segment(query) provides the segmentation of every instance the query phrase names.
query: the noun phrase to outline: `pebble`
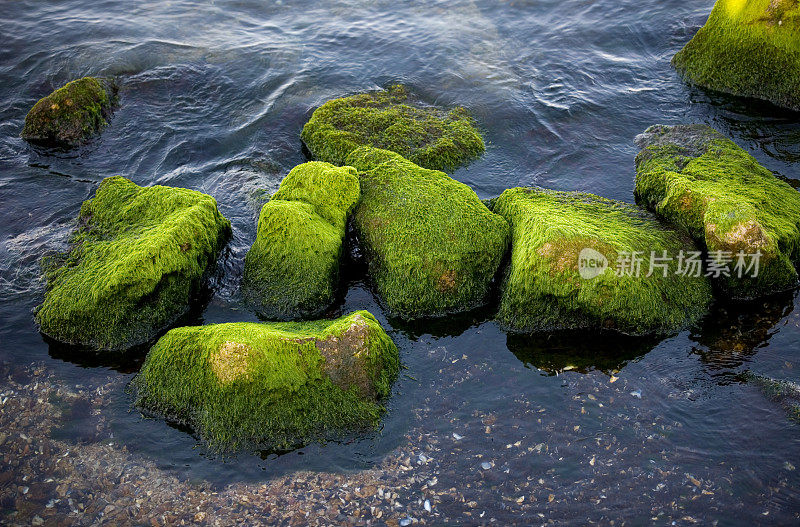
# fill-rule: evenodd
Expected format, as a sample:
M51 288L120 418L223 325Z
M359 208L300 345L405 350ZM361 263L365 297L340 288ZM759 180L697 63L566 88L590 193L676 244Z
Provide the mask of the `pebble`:
M469 442L452 444L465 436L424 426L434 416L429 409L418 410L417 421L400 445L372 468L344 474L299 471L256 483L239 482L213 492L205 483L189 484L153 464L146 456L126 451L120 442L110 443L105 435L94 444L72 444L52 439L49 434L61 419L50 400L70 401L82 394L60 392L53 399L50 392L64 388L42 377L37 391L28 386L18 388L31 401L44 401L25 408L26 424L18 424L19 396L8 401L12 411L0 412L0 425L9 454L0 471L0 510L14 497L30 510L14 524L31 525L37 513L43 524L69 524L130 523L138 525L181 525L199 523L226 525L308 525L369 524L393 526L533 524L537 516L544 522L546 511L558 522L572 514L573 499L597 505L600 498L615 500L625 491L635 507L643 506L640 496L647 497L646 488L661 491L657 522L667 524L694 511L737 506L734 498L721 491L715 473L702 473L702 487L685 492L686 475L670 469L673 452L663 452L657 436L647 436L647 442L653 441L652 470L640 471L642 455L649 451L601 432L595 440L574 442L573 427L595 434L591 419L553 416L534 403L520 399L508 404L519 405L518 422L538 422L536 435L525 435L526 429L481 413L449 425L473 433ZM795 466L786 461L775 461L775 483L776 501L792 497L791 480ZM588 460L596 468L588 479L566 484L560 467ZM108 432L103 400L92 404L93 427ZM609 414L602 425L627 431L638 430ZM490 424L501 441L490 445L491 438L473 432ZM600 507L586 510L592 519L600 520L608 514ZM788 512L777 507L770 516L785 521ZM576 413L589 397L580 394L572 408ZM665 432L671 430L660 416L651 418ZM0 390L18 386L0 376ZM30 441L34 455L23 457L21 451ZM629 389L621 381L612 390L618 395ZM596 397L611 405L614 399L599 391ZM120 393L121 387L110 385L102 393ZM514 439L503 435L505 426L513 426ZM545 467L540 473L525 469L530 466ZM617 488L602 487L612 480ZM25 496L21 485L31 485ZM770 498L762 494L757 498L765 502ZM50 485L43 494L42 483Z

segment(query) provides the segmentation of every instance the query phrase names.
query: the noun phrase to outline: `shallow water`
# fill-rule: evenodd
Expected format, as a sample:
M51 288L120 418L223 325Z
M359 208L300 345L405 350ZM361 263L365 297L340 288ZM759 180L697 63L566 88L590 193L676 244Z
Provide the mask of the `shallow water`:
M273 191L292 167L305 160L298 134L314 108L329 99L401 81L430 103L466 106L476 118L488 142L485 156L453 174L485 199L519 184L588 192L632 202L636 135L652 124L702 122L720 129L772 170L797 186L800 179L800 121L798 115L760 103L707 93L683 85L668 61L704 22L713 1L580 0L491 2L277 2L244 1L186 2L47 2L5 1L0 17L0 266L0 361L13 364L45 363L63 383L91 385L113 372L129 381L141 356L122 364L87 359L43 340L33 324L31 309L42 300L37 260L45 253L63 248L80 205L106 176L121 174L137 183L182 186L212 194L233 224L234 238L222 258L211 304L191 323L257 320L239 301L238 288L245 252L254 240L260 190ZM506 486L545 475L554 494L575 496L584 487L602 490L606 506L635 520L650 518L650 506L677 500L691 510L732 524L791 520L800 508L800 475L790 468L800 460L800 429L781 408L738 375L745 371L796 381L800 346L800 300L796 293L738 308L717 307L699 327L662 341L635 340L584 334L531 338L506 336L485 310L452 320L404 325L390 320L357 275L332 315L366 307L388 326L408 368L397 382L381 432L343 444L313 445L285 455L242 455L224 460L207 453L191 434L131 411L131 399L121 381L105 410L116 440L184 477L220 483L261 480L299 469L351 471L376 464L412 431L447 438L457 433L458 453L442 454L443 479L456 486L480 475L479 460L489 459L499 475L480 503L501 519L505 506L498 496ZM26 112L35 101L69 80L88 74L116 76L121 85L121 106L102 137L68 154L32 148L18 138ZM84 432L85 411L70 412L59 434L76 442L100 440ZM691 485L657 487L664 472L715 484L714 502ZM515 441L546 445L551 455L511 455ZM637 490L642 473L649 480L647 492ZM573 513L593 517L591 503Z

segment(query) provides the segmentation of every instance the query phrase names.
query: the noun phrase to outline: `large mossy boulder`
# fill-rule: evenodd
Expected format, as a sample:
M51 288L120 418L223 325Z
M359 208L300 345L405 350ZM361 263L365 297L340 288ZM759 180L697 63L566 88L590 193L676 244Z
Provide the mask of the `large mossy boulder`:
M360 187L356 170L351 167L339 167L323 162L310 162L295 167L282 182L278 190L262 208L259 216L256 241L246 256L243 283L243 295L263 317L274 319L290 319L317 315L331 304L335 295L338 279L347 219L360 197Z
M61 342L104 350L123 350L150 340L185 313L201 288L205 276L214 265L217 255L230 234L230 223L221 215L213 198L196 191L161 186L141 187L122 177L116 176L103 180L94 197L82 205L78 221L79 227L72 237L69 251L43 261L47 283L44 301L37 309L35 317L42 333Z
M489 211L470 188L441 172L422 168L396 153L370 147L360 147L347 157L346 164L359 169L362 197L353 217L358 237L369 264L369 272L376 289L393 315L405 319L432 317L469 310L485 303L493 279L508 246L508 225L504 219Z
M800 110L800 4L795 0L718 0L707 22L694 37L673 59L673 65L690 82L721 92L766 100L783 107Z
M137 390L137 406L191 427L210 443L221 448L254 443L272 449L287 449L316 440L335 439L349 433L376 427L383 409L379 400L388 396L399 369L398 349L370 312L359 311L333 321L250 323L231 323L173 329L160 339L150 351L134 384Z
M533 188L516 188L505 191L495 202L494 211L511 223L512 243L511 262L504 282L498 318L502 325L512 331L530 333L558 330L587 329L613 329L629 335L669 334L695 322L705 313L711 299L711 288L705 276L681 275L678 268L679 252L696 250L690 239L663 225L650 213L632 205L583 193L559 192ZM660 259L651 267L651 254L664 257L664 251L675 260L667 262Z
M116 87L112 82L92 77L85 77L69 83L38 101L27 114L21 137L27 141L49 146L72 147L82 144L92 136L98 133L107 125L116 100Z
M637 171L635 193L638 201L661 217L687 231L709 254L716 283L724 295L735 299L750 299L790 289L796 286L798 281L796 266L800 261L800 193L759 164L753 157L714 129L704 125L656 126L650 128L635 141L642 150L636 158Z
M355 95L329 101L316 110L303 129L301 137L314 158L342 166L348 154L360 146L370 146L393 151L422 167L436 170L451 171L468 161L481 155L485 147L482 139L466 111L460 107L447 111L412 100L403 86L393 86L385 90Z

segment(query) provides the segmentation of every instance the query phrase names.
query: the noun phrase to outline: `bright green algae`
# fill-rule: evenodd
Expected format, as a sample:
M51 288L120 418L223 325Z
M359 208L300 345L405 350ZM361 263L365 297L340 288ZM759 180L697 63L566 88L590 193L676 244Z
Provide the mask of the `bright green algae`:
M21 137L27 141L52 145L71 147L81 144L100 131L108 124L107 120L111 114L116 97L116 89L112 82L91 77L85 77L69 83L38 101L27 114Z
M679 330L696 321L705 313L711 299L710 286L704 277L677 276L677 262L670 262L666 278L660 268L648 277L651 250L661 257L664 251L677 257L680 251L695 250L691 240L664 226L651 214L632 205L582 193L553 191L531 188L516 188L505 191L496 201L493 210L511 223L512 240L511 261L504 283L498 318L507 329L520 332L539 332L566 329L612 329L631 335L666 334ZM579 257L584 249L592 249L609 259L606 270L593 278L582 278L579 267ZM639 251L644 259L640 274L621 266L622 257Z
M370 312L359 311L332 321L255 323L232 323L172 329L150 351L134 384L137 389L137 406L192 427L211 444L224 448L249 443L276 449L287 449L316 440L334 439L350 432L376 427L383 409L379 401L388 396L399 369L399 355L396 346Z
M330 305L336 292L347 219L360 197L359 179L353 167L338 167L322 162L310 162L295 167L283 181L279 189L262 208L258 223L256 241L246 256L243 283L243 294L263 317L278 319L286 319L314 316Z
M314 158L343 166L347 155L360 146L370 146L393 151L422 167L436 170L451 171L468 161L481 155L485 149L483 141L466 111L461 107L446 111L418 104L410 104L408 93L403 86L392 86L386 90L355 95L329 101L316 110L303 129L301 137Z
M718 91L767 100L784 107L800 110L800 4L795 0L718 0L706 24L686 46L673 59L674 66L691 82Z
M45 260L44 265L47 284L44 301L37 309L36 319L43 334L59 341L104 350L122 350L148 341L186 312L230 232L230 223L220 214L213 197L191 190L159 186L141 187L122 177L117 176L104 179L94 197L83 203L78 220L79 227L72 237L70 251Z
M489 292L490 285L508 246L508 226L504 219L489 211L470 188L441 172L422 168L393 152L362 146L347 157L346 163L359 169L362 197L354 213L354 225L368 261L370 276L378 292L393 315L406 319L439 316L450 313L467 311L484 303Z
M636 158L637 171L635 192L637 200L666 220L684 229L725 268L730 276L721 276L715 281L722 293L734 299L750 299L790 289L797 285L798 277L795 266L800 262L800 193L759 164L753 157L717 131L704 125L662 126L657 124L636 139L642 150ZM758 276L751 272L740 274L735 268L740 252L745 255L760 253ZM726 264L719 256L732 256L734 260ZM746 258L747 265L752 264L752 258Z

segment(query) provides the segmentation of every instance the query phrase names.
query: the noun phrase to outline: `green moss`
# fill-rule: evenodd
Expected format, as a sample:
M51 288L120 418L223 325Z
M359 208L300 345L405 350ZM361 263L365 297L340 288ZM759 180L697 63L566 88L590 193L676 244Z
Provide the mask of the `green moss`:
M370 275L378 292L393 315L408 319L436 316L468 310L484 303L492 280L508 245L508 226L502 218L490 212L469 187L438 171L424 169L393 152L362 146L347 157L346 163L359 169L362 199L354 214L354 224L368 260Z
M79 145L104 128L111 114L116 97L116 88L111 82L91 77L85 77L69 83L38 101L27 114L21 137L30 142L59 146L71 147Z
M724 294L734 299L749 299L790 289L796 286L798 277L795 267L800 261L800 194L788 184L778 179L741 148L711 128L703 125L693 125L669 127L658 125L650 128L636 140L642 149L636 160L637 172L635 193L638 201L666 220L684 229L705 249L714 256L732 256L734 260L726 264L721 258L715 258L727 271L730 276L720 276L716 282ZM739 273L736 267L739 252L745 255L761 253L757 277L752 271ZM744 260L748 266L752 263L749 257Z
M359 180L353 167L338 167L322 162L310 162L295 167L283 181L279 189L261 210L256 241L246 256L243 283L243 295L263 317L282 319L314 316L330 305L334 298L339 275L340 262L347 218L360 197Z
M230 232L230 223L219 213L214 198L195 191L159 186L144 188L120 176L104 179L93 198L83 203L79 217L79 228L73 236L71 250L44 262L47 285L44 302L37 308L36 319L43 333L59 341L104 350L120 350L148 341L186 312L202 281Z
M436 170L451 171L468 161L481 155L484 150L484 143L467 112L461 107L446 111L416 103L410 104L408 93L403 86L392 86L386 90L362 94L329 101L315 111L302 132L302 139L315 158L338 165L343 165L348 154L360 146L371 146L396 152L422 167Z
M767 100L784 107L800 110L800 6L797 0L718 0L706 24L695 36L673 59L673 65L691 82L721 92Z
M336 320L295 323L234 323L178 328L170 331L151 349L134 384L137 389L137 406L190 426L211 444L223 448L250 443L277 449L286 449L315 440L334 439L345 433L377 426L382 410L379 400L388 396L399 369L399 357L397 347L370 313L359 311Z
M667 277L662 269L654 267L649 277L651 252L661 257L665 251L676 259L680 251L692 251L694 247L690 240L663 226L650 214L631 205L581 193L560 192L528 188L516 188L505 191L496 201L494 211L510 221L512 233L512 249L510 266L504 284L498 318L505 327L518 332L536 332L563 329L607 328L634 335L671 333L697 321L705 312L710 301L710 287L705 277L677 276L677 260L668 262ZM595 277L582 277L579 260L584 249L592 249L607 259L608 266ZM624 266L624 257L638 251L644 260L639 273Z
M298 201L312 205L316 213L337 229L344 231L348 217L357 203L360 196L360 190L357 172L353 167L344 167L340 168L324 162L308 162L294 168L282 182L277 192L272 196L272 200Z

